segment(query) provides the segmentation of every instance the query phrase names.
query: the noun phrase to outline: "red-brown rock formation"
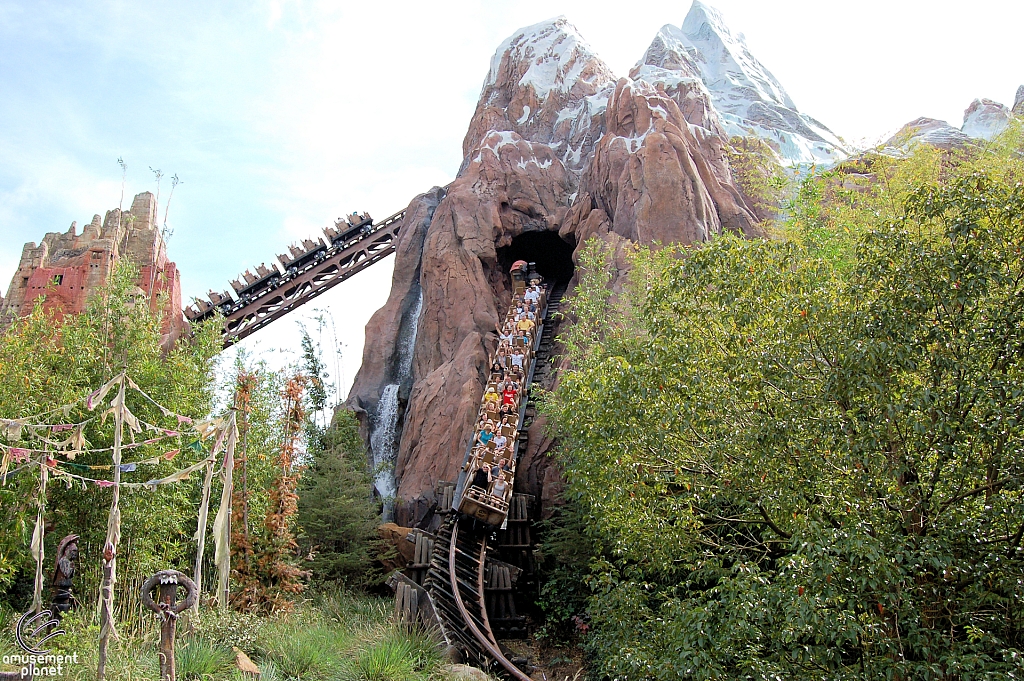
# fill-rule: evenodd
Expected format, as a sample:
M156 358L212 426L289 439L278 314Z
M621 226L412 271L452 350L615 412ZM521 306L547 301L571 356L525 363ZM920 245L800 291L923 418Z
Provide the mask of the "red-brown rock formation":
M162 300L163 328L162 346L170 347L183 331L184 321L181 311L181 290L180 275L174 262L169 262L165 245L157 223L157 203L152 193L144 192L134 197L131 209L122 216L117 208L107 212L102 224L97 214L79 235L74 222L66 233L47 233L40 244L25 243L21 260L0 309L0 326L9 325L15 318L30 313L37 299L45 295L44 308L55 312L59 316L82 313L88 299L107 282L111 271L121 258L126 258L139 269L136 284L149 298L152 309L157 312Z
M511 292L507 274L509 249L536 232L559 236L573 248L595 236L615 245L622 256L631 242L656 243L705 241L727 229L751 236L761 232L734 184L715 124L705 118L697 87L672 90L629 79L617 80L562 17L516 32L495 54L464 144L465 159L455 182L432 211L422 209L423 196L414 200L400 238L391 299L369 322L363 362L348 403L359 412L367 436L374 430L385 385L400 383L400 439L394 468L399 501L395 521L414 526L429 514L436 480L455 480L476 418L489 355L496 347L494 328ZM560 480L546 453L550 445L540 419L530 428L527 449L521 452L517 489L538 496L543 511L551 508ZM397 371L404 341L416 338L407 376ZM408 332L409 312L422 300L415 335Z
M643 244L705 242L725 229L751 236L760 235L756 221L733 183L720 137L692 132L675 100L645 82L622 79L617 84L605 114L606 132L598 144L594 155L581 180L580 188L610 220L614 233ZM577 239L592 232L593 224L584 227ZM577 228L570 222L567 226L575 232Z

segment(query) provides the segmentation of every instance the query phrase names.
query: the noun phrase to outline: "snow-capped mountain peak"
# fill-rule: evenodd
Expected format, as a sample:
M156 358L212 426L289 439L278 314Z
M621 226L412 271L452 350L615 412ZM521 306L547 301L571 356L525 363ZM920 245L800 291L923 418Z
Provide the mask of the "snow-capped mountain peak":
M545 99L552 90L570 91L579 79L588 79L587 66L592 60L598 59L593 50L563 14L552 19L520 29L501 44L492 58L489 71L482 89L482 94L499 81L503 62L526 65L526 69L516 75L520 77L517 83L520 87L532 86L539 100Z
M796 106L783 87L775 78L749 51L743 33L733 35L718 10L695 0L681 27L666 26L662 30L667 31L688 47L688 51L704 77L705 84L712 92L719 91L730 96L737 105L743 105L753 97L766 102L773 102L795 111Z
M784 160L791 163L834 162L847 156L842 142L826 127L811 117L799 112L794 102L776 78L750 51L742 33L733 33L718 10L698 0L694 1L681 26L666 25L659 31L644 57L633 71L640 76L664 80L666 75L649 67L672 71L685 77L699 78L708 91L725 130L730 135L748 136L755 135L766 140Z
M603 112L616 80L615 76L565 17L561 16L517 30L500 45L492 58L475 114L464 142L464 153L468 155L490 131L513 131L529 142L548 144L571 172L579 173L599 135Z

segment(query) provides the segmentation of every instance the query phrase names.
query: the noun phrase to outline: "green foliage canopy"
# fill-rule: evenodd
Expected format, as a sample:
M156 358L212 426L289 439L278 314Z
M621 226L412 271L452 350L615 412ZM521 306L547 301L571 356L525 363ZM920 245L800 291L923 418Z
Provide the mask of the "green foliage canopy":
M625 292L613 297L607 253L593 243L582 257L583 277L571 310L579 320L563 338L573 366L545 405L563 445L558 455L567 479L566 497L583 527L590 615L593 633L587 638L601 673L616 678L1004 678L1022 674L1024 639L1024 500L1021 496L1024 390L1021 361L1024 344L1024 187L1019 156L985 154L952 162L933 155L910 162L902 184L850 196L845 208L815 206L835 179L812 178L789 238L754 242L725 236L704 247L637 251ZM822 214L841 215L848 229L836 240L823 231Z
M75 402L123 369L153 398L173 411L199 420L210 413L213 359L219 347L216 324L202 326L190 339L178 341L168 352L161 348L161 318L150 310L143 293L134 284L138 271L124 262L115 269L106 287L88 301L85 312L59 320L38 304L30 315L17 321L0 335L0 417L19 418ZM199 479L187 483L161 487L158 491L133 494L122 504L122 533L126 539L146 539L131 544L130 575L141 575L184 561L195 530ZM31 586L32 565L28 547L34 517L38 472L24 471L0 487L0 586L13 598L22 598ZM111 492L97 487L67 487L51 484L48 490L46 552L48 560L62 536L72 533L81 535L84 565L98 565L100 558L87 552L102 546ZM205 455L187 448L174 461L147 468L146 473L158 478ZM167 423L154 405L129 393L129 409L149 423ZM85 433L92 448L110 447L112 430L94 422ZM79 455L75 463L89 465L110 464L109 453ZM137 458L150 457L163 452L148 446L133 450Z

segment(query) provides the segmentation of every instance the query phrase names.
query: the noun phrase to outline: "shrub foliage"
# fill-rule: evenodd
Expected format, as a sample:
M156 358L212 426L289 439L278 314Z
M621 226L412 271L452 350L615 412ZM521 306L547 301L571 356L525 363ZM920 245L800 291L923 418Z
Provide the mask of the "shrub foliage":
M625 291L613 296L608 254L594 242L580 260L585 272L571 310L579 321L563 337L572 366L545 404L562 444L558 455L567 477L566 496L580 530L590 632L586 638L600 673L615 678L1017 678L1024 673L1024 553L1022 352L1024 348L1024 172L1013 145L954 157L926 153L901 163L879 160L862 189L839 195L837 175L812 177L801 191L785 238L748 242L727 235L702 248L638 249Z

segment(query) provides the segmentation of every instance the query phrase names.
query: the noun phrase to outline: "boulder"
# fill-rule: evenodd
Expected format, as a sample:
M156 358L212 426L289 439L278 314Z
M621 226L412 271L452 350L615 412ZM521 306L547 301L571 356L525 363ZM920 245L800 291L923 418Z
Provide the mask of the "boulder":
M472 666L463 664L449 664L443 666L441 669L442 674L451 681L493 681L492 677L482 670Z
M389 571L400 569L413 562L415 555L415 544L405 539L413 530L408 527L402 527L393 523L385 523L377 527L378 536L389 546L393 547L396 551L395 557L385 562L385 568Z
M244 675L250 675L258 677L261 675L261 671L257 665L248 657L246 653L237 647L232 647L235 654L235 667Z

